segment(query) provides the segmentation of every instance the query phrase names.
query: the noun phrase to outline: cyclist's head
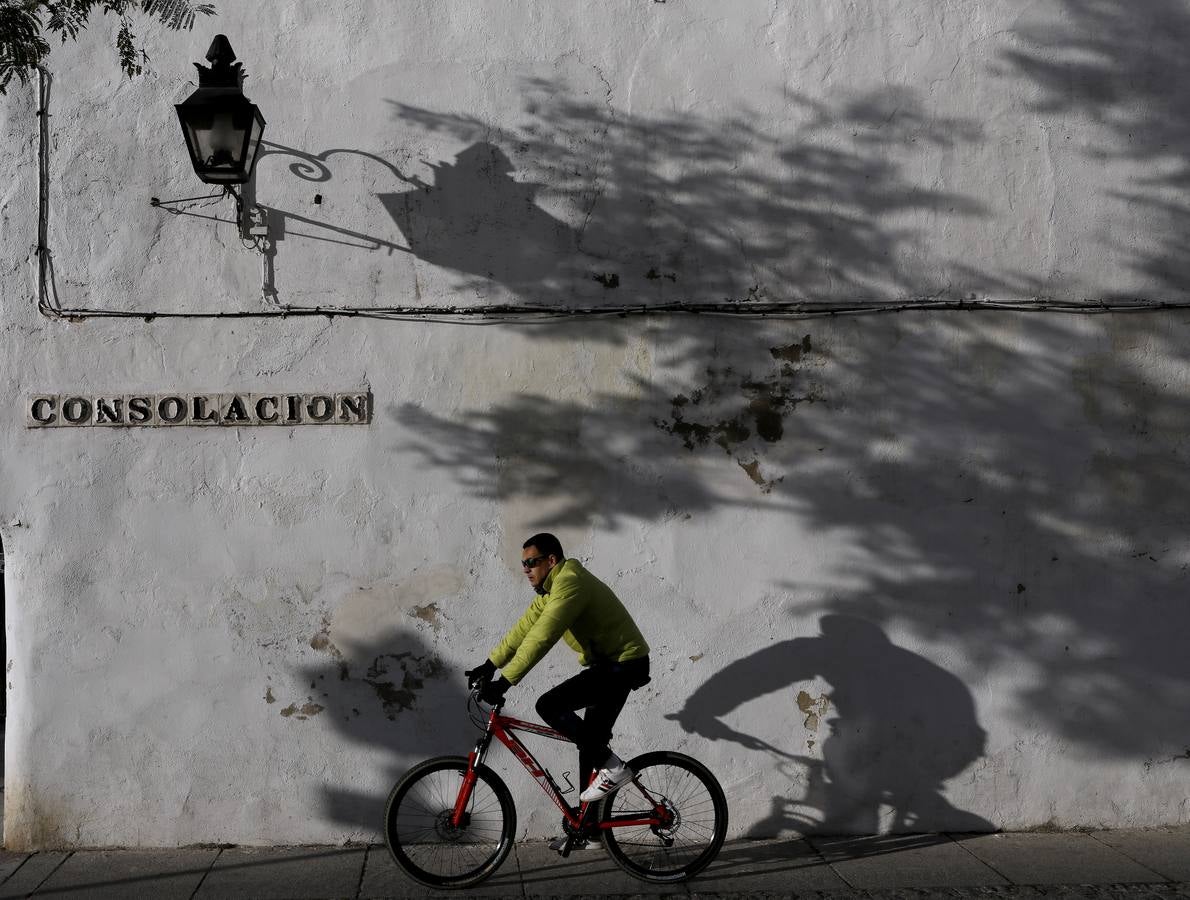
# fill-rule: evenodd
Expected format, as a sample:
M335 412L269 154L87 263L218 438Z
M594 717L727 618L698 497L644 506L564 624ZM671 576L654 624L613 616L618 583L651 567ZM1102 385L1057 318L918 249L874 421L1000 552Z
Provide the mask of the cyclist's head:
M524 542L522 553L522 565L531 586L539 593L544 593L543 582L553 568L565 559L562 547L557 537L548 533L538 533Z
M823 637L836 642L845 642L850 646L871 648L890 644L889 640L880 627L870 621L846 614L826 614L820 618L819 627Z

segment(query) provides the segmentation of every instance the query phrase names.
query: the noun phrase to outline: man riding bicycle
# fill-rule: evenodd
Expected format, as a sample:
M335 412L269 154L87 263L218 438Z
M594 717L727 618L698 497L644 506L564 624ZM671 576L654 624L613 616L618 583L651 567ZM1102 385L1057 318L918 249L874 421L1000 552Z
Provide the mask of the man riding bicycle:
M481 697L492 705L502 700L509 687L519 683L561 637L578 655L583 671L541 695L535 707L541 719L578 745L581 793L580 801L598 801L630 780L633 773L609 747L612 728L630 692L649 682L649 647L626 608L609 587L585 569L576 559L567 559L559 541L553 534L539 533L524 541L521 564L537 597L482 664L466 672L471 686L481 685ZM575 711L586 708L582 719ZM497 668L502 674L493 680Z

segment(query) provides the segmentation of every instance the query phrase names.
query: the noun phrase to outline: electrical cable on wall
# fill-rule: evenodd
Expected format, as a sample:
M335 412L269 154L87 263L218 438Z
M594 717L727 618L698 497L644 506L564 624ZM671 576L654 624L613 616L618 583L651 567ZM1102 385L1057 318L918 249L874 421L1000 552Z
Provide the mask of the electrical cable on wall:
M292 318L313 316L431 322L449 324L545 324L577 318L599 319L672 315L795 320L867 315L947 311L984 311L1076 314L1133 313L1190 309L1189 301L1163 301L1140 298L1124 301L1064 300L1042 297L1014 300L980 298L940 300L936 295L888 300L833 302L814 301L760 302L748 300L713 302L682 302L565 307L534 304L428 305L401 305L385 307L329 306L298 306L278 303L264 290L265 301L273 304L270 309L256 310L178 312L154 310L122 310L63 307L58 298L49 241L49 105L52 76L46 68L38 66L39 171L37 255L38 259L37 307L46 317L76 321L91 319L239 319ZM212 202L231 194L242 218L244 199L228 188L220 193L176 201L172 204ZM243 242L266 257L268 251L259 240ZM176 214L183 213L152 197L151 205Z
M55 306L50 299L50 287L53 281L52 262L48 244L49 201L48 197L49 175L49 164L48 109L52 77L47 69L39 65L37 69L38 75L38 104L36 113L39 125L39 149L38 162L39 180L38 203L38 229L36 250L38 274L38 309L43 315L56 316Z

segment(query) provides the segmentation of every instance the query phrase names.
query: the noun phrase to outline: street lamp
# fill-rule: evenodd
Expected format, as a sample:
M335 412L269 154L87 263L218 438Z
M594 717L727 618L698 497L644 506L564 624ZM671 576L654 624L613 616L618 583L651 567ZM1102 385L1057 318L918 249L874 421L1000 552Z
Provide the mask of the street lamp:
M258 107L247 99L242 92L243 72L227 37L221 34L215 37L206 55L210 68L196 62L200 85L187 99L176 107L194 170L203 182L227 186L246 183L251 177L265 123Z

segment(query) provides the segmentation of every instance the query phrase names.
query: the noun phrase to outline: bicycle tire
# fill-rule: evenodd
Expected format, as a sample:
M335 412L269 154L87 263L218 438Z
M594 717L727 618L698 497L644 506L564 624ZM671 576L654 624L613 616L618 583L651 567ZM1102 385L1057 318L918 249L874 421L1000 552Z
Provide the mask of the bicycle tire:
M466 757L439 757L422 762L404 775L391 790L385 807L384 830L386 844L395 863L415 881L431 887L464 888L477 884L493 874L505 860L511 849L516 829L516 813L512 796L504 782L491 770L484 766L476 767L477 778L469 807L470 821L460 829L453 828L449 822L468 763Z
M722 788L709 770L694 758L672 751L657 751L642 755L628 762L635 778L603 801L598 815L601 822L633 813L651 815L652 807L640 790L642 786L676 815L673 826L665 830L644 825L602 829L606 851L614 862L630 875L647 882L662 883L676 882L691 878L712 862L723 844L728 827L728 807Z

